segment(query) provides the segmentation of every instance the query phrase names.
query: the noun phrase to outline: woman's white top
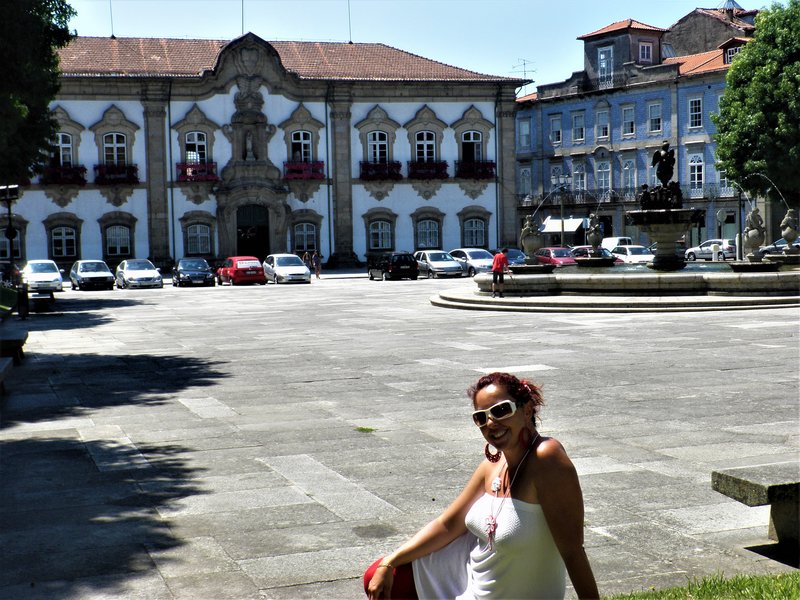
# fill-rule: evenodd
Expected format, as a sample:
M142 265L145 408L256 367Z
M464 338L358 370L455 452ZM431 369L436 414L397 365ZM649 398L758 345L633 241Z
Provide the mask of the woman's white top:
M564 598L566 583L566 569L546 522L541 506L509 498L504 501L486 493L473 504L466 517L468 532L443 549L414 562L413 569L418 596L421 600L450 598L460 600L491 598L507 600ZM495 516L497 526L493 547L489 548L485 521L491 514Z

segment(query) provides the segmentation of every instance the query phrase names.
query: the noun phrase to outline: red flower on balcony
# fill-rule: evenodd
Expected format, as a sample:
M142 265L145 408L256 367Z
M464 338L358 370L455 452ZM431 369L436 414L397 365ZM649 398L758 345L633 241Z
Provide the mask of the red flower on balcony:
M378 162L360 161L360 179L368 181L398 180L402 179L401 170L401 163L398 161Z
M220 180L217 174L217 166L216 162L195 163L176 163L177 175L178 182L215 182Z
M456 161L456 177L466 179L483 180L494 179L495 175L495 161Z
M134 185L139 183L138 172L138 167L135 165L97 165L94 167L95 175L95 185L118 185L123 184Z
M325 178L324 171L324 162L320 161L311 162L299 161L286 161L284 164L284 180L321 180Z
M45 167L39 180L41 185L73 185L84 186L86 183L86 173L87 169L81 165L76 166L51 166Z
M446 179L449 177L447 171L448 165L446 161L410 161L408 164L408 179L427 180Z

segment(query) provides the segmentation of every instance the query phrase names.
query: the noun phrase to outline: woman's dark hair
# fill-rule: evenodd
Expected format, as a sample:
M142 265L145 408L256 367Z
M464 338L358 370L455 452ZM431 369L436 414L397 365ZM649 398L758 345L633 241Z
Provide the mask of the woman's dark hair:
M518 406L531 402L533 407L532 421L535 426L539 411L539 407L544 404L543 396L541 392L541 388L532 382L525 379L520 379L510 373L494 372L481 377L477 382L468 388L467 394L474 404L477 393L482 389L492 384L503 387L514 400Z

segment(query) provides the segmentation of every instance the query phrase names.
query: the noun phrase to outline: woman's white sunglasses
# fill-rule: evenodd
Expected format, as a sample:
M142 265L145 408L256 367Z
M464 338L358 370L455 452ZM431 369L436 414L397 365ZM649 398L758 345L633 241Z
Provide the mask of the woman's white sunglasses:
M516 403L510 400L503 400L484 410L477 410L472 413L472 419L478 427L484 427L488 422L489 415L495 421L503 420L510 417L515 414L517 407Z

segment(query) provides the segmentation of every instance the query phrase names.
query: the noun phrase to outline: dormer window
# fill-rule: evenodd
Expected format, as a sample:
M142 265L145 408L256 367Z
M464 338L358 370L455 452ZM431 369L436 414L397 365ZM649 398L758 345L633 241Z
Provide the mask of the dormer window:
M653 42L639 42L639 63L647 64L651 64L653 61Z
M725 56L724 60L725 64L731 64L732 61L735 55L740 52L743 46L736 46L725 49Z

